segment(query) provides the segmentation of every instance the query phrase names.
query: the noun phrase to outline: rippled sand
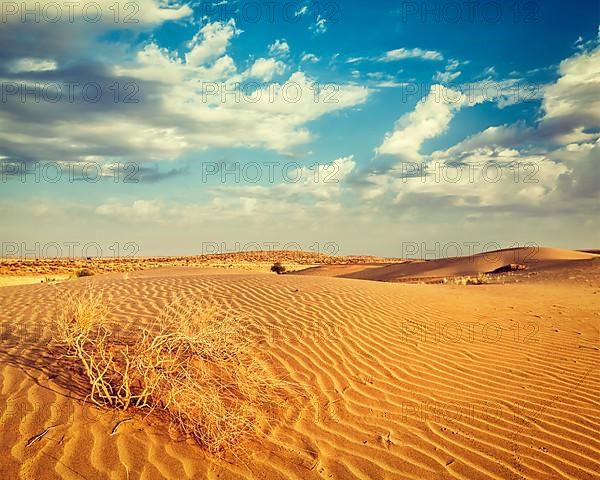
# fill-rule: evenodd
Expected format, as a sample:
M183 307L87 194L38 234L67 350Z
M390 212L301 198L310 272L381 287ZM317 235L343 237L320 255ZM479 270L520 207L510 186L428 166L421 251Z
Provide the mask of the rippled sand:
M598 478L600 446L597 430L600 422L599 329L600 286L592 282L531 283L471 286L388 283L322 276L282 275L234 270L167 268L135 273L100 275L61 283L12 286L0 289L0 465L2 478L55 479L200 479L207 478L314 479L419 479ZM113 308L115 325L124 330L150 321L162 305L176 294L212 297L242 315L252 328L255 346L271 353L271 369L299 384L300 394L274 415L274 421L265 438L245 440L237 462L210 456L191 443L173 441L161 426L137 416L110 435L116 423L132 414L99 410L83 403L82 383L58 368L46 347L55 310L57 289L78 289L88 284L98 289Z

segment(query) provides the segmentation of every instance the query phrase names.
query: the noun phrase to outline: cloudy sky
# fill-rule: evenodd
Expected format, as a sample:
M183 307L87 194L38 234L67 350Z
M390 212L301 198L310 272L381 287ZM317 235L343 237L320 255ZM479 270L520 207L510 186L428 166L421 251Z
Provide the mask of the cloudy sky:
M63 255L98 254L81 246L93 244L104 255L171 255L242 249L297 248L334 253L354 253L401 256L418 248L417 256L435 256L527 244L574 248L600 246L599 210L600 64L598 3L594 1L438 2L199 1L178 4L146 0L66 3L28 0L2 3L0 23L0 211L2 254L53 255L58 244Z

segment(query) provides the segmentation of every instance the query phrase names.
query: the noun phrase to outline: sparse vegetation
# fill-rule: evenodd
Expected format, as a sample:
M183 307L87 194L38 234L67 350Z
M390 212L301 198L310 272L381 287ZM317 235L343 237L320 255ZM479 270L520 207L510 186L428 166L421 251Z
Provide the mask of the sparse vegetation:
M467 281L467 285L481 285L490 283L490 276L487 274L483 273L479 273L475 279L471 278Z
M277 273L278 275L283 274L286 272L286 267L279 262L277 262L271 267L271 271Z
M76 272L76 277L82 277L93 276L94 274L91 270L87 269L84 268L77 271Z
M239 319L210 302L178 299L165 307L152 325L139 329L131 340L115 336L107 321L110 313L101 297L89 289L82 293L64 295L56 323L54 343L62 348L66 356L76 361L77 366L88 379L90 388L88 399L97 405L122 409L136 408L164 415L180 434L193 439L212 453L230 449L244 433L256 431L264 407L277 403L287 383L275 378L251 350L248 335L243 331Z
M484 273L480 273L476 276L478 277L466 276L452 277L449 279L445 277L442 281L443 284L462 285L479 285L488 284L492 282L490 276Z
M41 283L54 283L59 281L59 279L52 277L45 276L43 280L41 280Z

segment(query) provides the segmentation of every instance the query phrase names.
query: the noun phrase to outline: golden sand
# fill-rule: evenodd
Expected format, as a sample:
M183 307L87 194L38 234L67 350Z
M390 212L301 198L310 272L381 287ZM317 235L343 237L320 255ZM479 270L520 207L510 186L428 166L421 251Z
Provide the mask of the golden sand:
M590 260L586 271L562 252L546 252L539 270L553 272L545 281L528 282L525 272L521 283L471 286L391 283L308 275L279 275L235 269L163 268L128 274L97 275L61 283L11 286L0 289L0 457L2 478L45 479L202 479L206 478L315 479L485 479L598 478L600 451L599 353L600 285L594 275L600 262ZM89 284L102 294L113 311L113 323L123 330L148 323L173 295L210 297L253 323L253 343L271 355L272 369L300 386L299 394L278 412L264 438L247 438L237 460L210 455L191 442L173 441L164 427L129 412L101 410L83 402L80 388L56 378L56 359L50 356L46 345L55 313L57 289L79 289ZM450 274L434 264L434 276Z

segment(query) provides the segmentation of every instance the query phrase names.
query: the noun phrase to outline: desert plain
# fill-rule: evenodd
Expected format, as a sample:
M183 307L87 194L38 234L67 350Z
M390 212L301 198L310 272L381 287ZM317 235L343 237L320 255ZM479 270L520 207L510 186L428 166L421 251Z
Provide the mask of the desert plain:
M600 369L600 255L589 252L544 248L506 250L473 256L424 261L359 257L332 257L294 252L242 253L228 256L114 260L2 260L0 292L0 468L2 479L253 479L596 479L600 471ZM210 452L188 438L174 435L170 425L140 410L99 407L86 397L86 379L77 368L65 368L49 345L61 305L58 298L66 292L77 293L91 288L110 309L110 324L119 332L148 325L175 295L198 301L209 298L243 321L251 347L268 373L291 384L282 402L265 407L264 420L224 452ZM277 275L268 270L275 261L283 262L289 273ZM496 273L489 273L512 264L527 267ZM86 268L91 275L77 278L77 270Z

